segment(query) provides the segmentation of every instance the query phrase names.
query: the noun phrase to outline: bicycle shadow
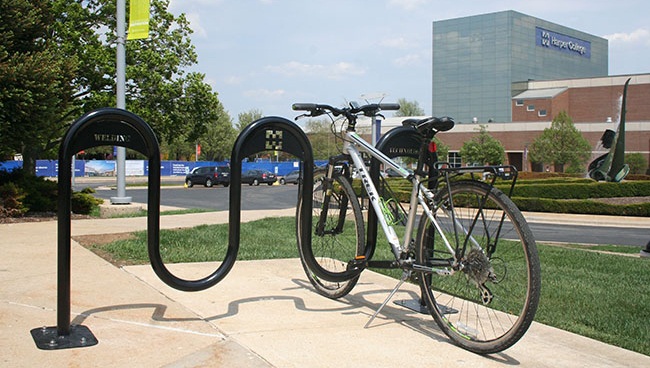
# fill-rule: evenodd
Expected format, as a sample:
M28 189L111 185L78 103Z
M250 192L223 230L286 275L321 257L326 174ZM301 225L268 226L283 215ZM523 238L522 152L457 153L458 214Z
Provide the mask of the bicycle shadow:
M439 328L429 313L423 314L395 303L408 298L418 305L420 302L420 294L411 290L400 290L399 297L394 296L383 308L370 325L366 328L371 329L395 323L428 337L438 342L450 344L455 346L443 332ZM354 290L349 294L338 301L354 306L349 313L366 315L370 318L383 302L375 302L368 299L369 296L375 295L388 296L392 289L377 289L375 290L363 291L355 293ZM504 352L487 355L479 355L490 360L506 365L521 365L519 361L510 355ZM296 279L292 279L293 282L316 292L312 285L304 280ZM362 308L367 308L374 311L372 313L365 312ZM373 283L360 283L358 285L370 285Z
M230 301L224 313L209 316L183 317L167 317L168 309L167 305L155 303L141 303L113 305L89 309L78 314L72 321L71 325L81 325L90 317L102 318L97 315L123 310L152 309L150 320L166 323L181 322L205 322L212 323L239 315L242 306L249 304L264 303L269 301L292 302L296 310L315 313L340 313L344 315L366 315L369 319L382 303L373 301L369 298L376 295L387 296L392 290L383 288L381 289L352 292L346 296L335 300L329 300L338 306L332 307L317 307L309 306L303 298L290 295L267 295L244 298ZM438 327L430 315L424 315L393 303L395 299L410 298L414 300L419 300L419 294L410 290L401 290L398 296L385 306L368 328L372 329L391 324L398 324L432 339L437 342L454 345ZM505 352L482 356L505 365L519 365L520 362ZM316 293L313 287L307 280L294 278L290 281L297 286L283 289L285 291L296 289L307 289ZM360 282L357 286L367 286L373 284ZM124 318L119 320L124 323ZM359 328L365 327L359 324Z

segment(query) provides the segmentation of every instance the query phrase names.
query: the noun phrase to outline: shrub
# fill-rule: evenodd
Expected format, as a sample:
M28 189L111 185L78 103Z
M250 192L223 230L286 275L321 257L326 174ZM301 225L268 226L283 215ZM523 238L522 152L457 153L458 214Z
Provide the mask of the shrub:
M524 182L516 184L513 196L517 197L536 198L565 199L611 198L616 197L650 196L650 181L628 181L619 183L601 182L595 182L591 181L586 183L581 181L573 182L569 181L564 183L550 182L552 183L543 183L535 182L531 184ZM509 187L499 183L497 187L503 191L507 191Z
M57 183L49 180L24 173L23 170L13 170L12 172L0 171L0 212L5 215L14 217L30 213L41 212L57 212L57 203L58 187ZM79 192L72 193L71 204L72 212L80 214L88 214L103 201L93 198L94 189L90 188L86 188Z
M93 209L104 201L95 198L92 194L81 192L73 192L71 199L71 209L73 213L80 214L90 214Z
M625 153L625 161L629 166L630 170L630 174L645 174L648 169L648 163L645 158L643 154L638 152L636 153Z
M29 212L55 212L57 207L56 201L57 195L57 183L37 176L26 174L21 168L10 172L0 171L0 185L8 183L13 183L16 187L21 189L25 195L22 201Z
M25 194L23 190L17 187L14 183L8 182L0 185L0 217L18 217L24 215L28 210L28 208L24 206L23 201Z
M531 198L513 197L512 199L521 211L563 213L606 215L629 216L650 217L650 203L633 204L625 205L608 204L590 200L557 200L545 198Z

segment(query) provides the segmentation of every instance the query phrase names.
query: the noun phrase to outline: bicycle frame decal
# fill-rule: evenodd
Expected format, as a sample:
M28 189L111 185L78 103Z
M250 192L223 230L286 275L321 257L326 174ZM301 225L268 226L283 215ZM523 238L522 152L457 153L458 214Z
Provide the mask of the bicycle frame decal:
M381 207L377 193L377 191L370 177L368 170L365 166L359 152L355 146L348 144L344 148L352 159L354 164L360 175L362 183L368 195L370 202L377 213L381 213ZM384 216L379 216L378 218L379 222L396 257L400 256L402 250L397 235L392 227L388 225Z

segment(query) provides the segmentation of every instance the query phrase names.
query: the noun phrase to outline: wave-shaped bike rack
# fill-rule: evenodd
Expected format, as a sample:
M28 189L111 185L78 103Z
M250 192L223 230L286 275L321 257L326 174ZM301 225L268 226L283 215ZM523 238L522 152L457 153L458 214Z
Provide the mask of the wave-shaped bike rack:
M416 129L411 126L399 126L390 130L380 138L375 147L391 159L398 157L407 157L417 159L419 158L419 150L423 139ZM377 221L377 215L372 206L369 206L368 215L368 221L366 239L366 246L372 248L370 259L376 246L378 226ZM370 177L376 187L380 188L380 162L373 158L370 167Z
M238 246L240 238L241 202L241 180L242 160L247 157L263 151L281 151L289 153L301 160L302 179L299 183L298 195L303 199L299 201L304 208L311 209L313 204L312 196L314 163L312 148L308 138L302 129L292 121L279 117L264 117L248 125L240 134L235 142L231 156L231 176L229 214L229 246ZM301 218L297 219L297 231L303 241L311 242L311 232L312 222L311 211L301 211L297 208L297 213L301 213Z
M313 185L313 160L312 149L308 139L303 130L294 123L286 119L278 117L266 117L255 121L245 128L236 139L231 155L231 170L229 200L229 231L228 246L225 257L213 273L203 278L195 280L186 280L173 275L166 267L161 257L158 244L150 243L149 252L151 264L159 278L168 285L176 289L184 291L197 291L204 290L217 284L230 272L236 260L240 244L241 196L241 182L242 160L247 157L257 153L270 150L287 152L302 160L303 167L302 182L299 187L299 195L304 196L303 204L311 207L312 203L311 189ZM304 216L304 220L299 221L303 236L310 241L311 216Z
M114 108L101 108L85 114L71 125L64 136L59 151L58 189L57 276L57 326L36 328L30 331L38 349L53 350L78 347L93 346L99 342L86 326L78 325L70 326L71 258L71 167L73 155L82 150L105 145L121 146L135 150L145 155L149 161L148 192L148 241L150 245L159 241L160 185L160 153L158 141L150 126L139 117L125 110Z
M35 328L30 331L37 347L43 350L55 350L97 345L98 341L87 326L70 324L71 260L71 172L72 156L81 150L106 145L121 146L135 150L145 155L149 161L148 186L147 245L152 268L158 277L169 286L182 291L197 291L206 289L218 283L228 274L235 262L239 248L241 211L241 171L243 159L259 152L272 150L287 152L302 160L302 179L299 183L299 194L302 205L311 208L313 201L312 195L314 163L311 145L303 130L293 122L279 117L266 117L253 122L242 131L235 142L231 156L231 175L229 217L229 241L225 259L212 274L198 280L188 280L177 277L166 267L160 253L160 151L158 142L152 128L139 117L125 110L113 108L102 108L84 115L72 124L63 138L59 151L58 195L57 274L57 326ZM300 211L301 217L297 223L297 234L307 241L311 241L311 211Z

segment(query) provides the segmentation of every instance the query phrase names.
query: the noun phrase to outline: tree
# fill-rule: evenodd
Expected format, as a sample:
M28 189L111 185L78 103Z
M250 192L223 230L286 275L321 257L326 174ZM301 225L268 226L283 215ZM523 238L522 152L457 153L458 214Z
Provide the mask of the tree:
M575 127L570 117L565 111L561 111L553 120L550 128L546 128L539 137L534 140L530 146L529 155L531 161L539 163L551 164L555 165L557 171L563 172L565 165L568 165L569 171L576 172L584 172L586 168L584 167L587 161L591 156L591 146L589 143Z
M0 126L2 155L22 151L26 167L33 173L33 161L37 158L51 157L64 131L75 118L96 108L116 105L115 82L116 6L113 0L60 0L28 2L24 0L12 0L1 5L0 48L0 111ZM149 39L128 41L126 45L126 108L144 119L153 129L162 145L168 147L192 146L208 130L208 124L231 124L230 119L217 118L224 114L213 101L219 101L200 73L186 73L185 68L198 62L189 34L193 33L184 14L176 17L166 11L170 0L151 0L150 35ZM7 44L14 48L7 51ZM21 88L21 83L30 89Z
M422 116L425 115L424 111L419 105L418 101L409 101L404 98L400 98L397 102L398 102L400 106L400 110L396 111L394 115L396 117Z
M335 137L332 133L330 126L331 122L325 119L309 119L306 124L306 130L312 147L314 159L326 159L338 153L337 143Z
M444 162L448 161L449 146L437 137L434 137L432 141L436 144L437 149L438 159L439 161Z
M263 117L262 111L257 109L250 109L250 110L238 114L238 121L236 125L237 132L240 132L247 126L251 123Z
M221 103L215 101L217 109L217 115L214 120L209 123L207 127L207 132L198 140L202 147L200 158L210 161L221 161L230 158L236 137L237 133L236 129L232 125L231 120ZM213 99L216 100L216 94Z
M505 149L501 143L487 132L487 126L481 124L480 130L478 135L473 137L471 140L464 143L459 152L463 161L468 165L497 165L502 164L505 160Z
M35 159L41 154L51 150L55 146L48 143L55 137L61 137L64 128L55 123L70 110L73 91L73 81L76 75L77 59L68 55L60 54L58 45L49 37L56 25L56 16L50 1L13 0L2 2L0 6L0 157L22 152L25 172L35 172Z

